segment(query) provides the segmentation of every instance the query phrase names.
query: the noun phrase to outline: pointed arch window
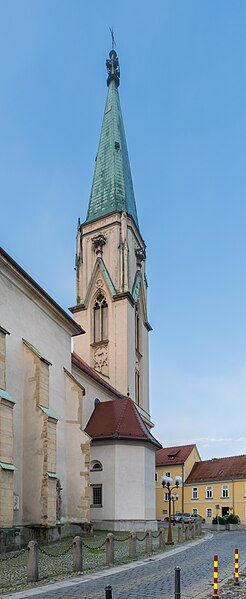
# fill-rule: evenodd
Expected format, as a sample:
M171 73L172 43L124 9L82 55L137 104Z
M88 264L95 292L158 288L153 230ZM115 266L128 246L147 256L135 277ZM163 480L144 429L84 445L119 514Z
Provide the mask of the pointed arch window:
M94 338L94 342L98 342L107 340L108 336L108 305L105 297L101 292L97 297L93 309L93 320Z

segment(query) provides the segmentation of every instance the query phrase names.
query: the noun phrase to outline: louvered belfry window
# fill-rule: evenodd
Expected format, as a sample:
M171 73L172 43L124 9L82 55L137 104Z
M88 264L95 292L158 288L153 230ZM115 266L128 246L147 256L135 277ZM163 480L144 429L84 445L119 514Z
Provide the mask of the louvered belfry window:
M94 342L99 342L107 340L108 336L108 307L106 299L102 293L97 296L94 306L93 310L94 330Z

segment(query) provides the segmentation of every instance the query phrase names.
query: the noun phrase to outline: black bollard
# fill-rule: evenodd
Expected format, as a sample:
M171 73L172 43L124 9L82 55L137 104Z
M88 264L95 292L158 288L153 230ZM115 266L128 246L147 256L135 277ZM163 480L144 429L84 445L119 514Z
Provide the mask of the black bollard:
M180 578L180 569L179 567L175 567L175 599L181 599L181 595Z
M113 595L112 597L112 588L111 586L107 586L106 588L105 586L105 599L112 599Z

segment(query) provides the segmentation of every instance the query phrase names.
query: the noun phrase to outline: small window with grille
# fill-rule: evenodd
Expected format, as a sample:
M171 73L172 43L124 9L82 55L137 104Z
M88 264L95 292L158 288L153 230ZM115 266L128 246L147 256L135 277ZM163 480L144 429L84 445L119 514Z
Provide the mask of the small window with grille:
M102 507L102 485L92 485L92 506L90 507Z

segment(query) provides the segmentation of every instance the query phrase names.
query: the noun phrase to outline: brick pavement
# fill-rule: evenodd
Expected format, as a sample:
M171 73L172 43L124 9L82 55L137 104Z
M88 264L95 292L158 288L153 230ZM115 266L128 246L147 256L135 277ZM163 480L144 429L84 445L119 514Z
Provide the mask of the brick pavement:
M104 599L104 587L110 584L113 588L113 599L169 599L174 598L174 568L178 565L181 569L181 579L182 599L198 599L211 597L212 591L213 557L214 553L219 553L219 579L232 577L233 571L233 560L234 548L238 545L240 554L240 562L246 564L246 533L236 531L216 534L213 538L174 554L167 554L161 559L151 559L138 567L130 568L126 566L115 573L110 574L106 572L99 576L85 582L81 579L79 584L63 586L62 582L53 589L38 588L33 592L33 596L37 594L38 599L48 599L54 597L58 599ZM31 597L30 593L18 594L18 598ZM10 597L16 597L13 593ZM222 598L227 599L226 595Z

